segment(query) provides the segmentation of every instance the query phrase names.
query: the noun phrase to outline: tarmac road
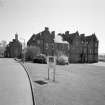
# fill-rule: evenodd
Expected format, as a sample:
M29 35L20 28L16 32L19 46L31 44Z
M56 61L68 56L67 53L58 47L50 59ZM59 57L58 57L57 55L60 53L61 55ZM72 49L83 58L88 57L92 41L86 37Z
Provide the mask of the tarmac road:
M30 85L29 79L25 71L21 65L12 59L10 59L0 58L0 105L33 105L32 94L31 88Z

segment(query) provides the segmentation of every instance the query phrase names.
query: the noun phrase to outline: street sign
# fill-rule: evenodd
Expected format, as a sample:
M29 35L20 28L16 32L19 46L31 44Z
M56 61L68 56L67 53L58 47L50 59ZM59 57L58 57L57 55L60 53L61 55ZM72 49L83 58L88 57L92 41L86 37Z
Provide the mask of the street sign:
M56 58L53 56L48 56L47 61L48 67L51 68L55 68L56 64Z
M56 64L56 57L54 56L48 56L47 58L48 70L48 81L49 79L49 75L50 69L53 69L53 81L55 81L55 76Z

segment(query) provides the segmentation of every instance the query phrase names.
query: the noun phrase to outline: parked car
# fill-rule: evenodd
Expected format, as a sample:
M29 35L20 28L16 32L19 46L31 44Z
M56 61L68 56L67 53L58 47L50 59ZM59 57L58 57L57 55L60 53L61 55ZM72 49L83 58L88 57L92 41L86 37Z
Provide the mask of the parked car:
M39 63L46 64L47 62L46 56L44 54L40 54L40 55L33 58L33 62L35 63Z

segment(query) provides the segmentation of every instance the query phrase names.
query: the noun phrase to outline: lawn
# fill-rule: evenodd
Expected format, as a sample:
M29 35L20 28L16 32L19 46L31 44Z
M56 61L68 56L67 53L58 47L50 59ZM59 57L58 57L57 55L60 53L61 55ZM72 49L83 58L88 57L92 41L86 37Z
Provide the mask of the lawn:
M50 73L50 80L48 80L48 68L47 64L41 64L29 63L25 63L26 67L27 65L28 71L32 79L34 85L35 93L34 92L35 96L37 105L105 105L105 63L85 64L69 64L69 66L61 66L57 65L56 68L56 80L55 82L51 81L53 80L53 71L51 68Z

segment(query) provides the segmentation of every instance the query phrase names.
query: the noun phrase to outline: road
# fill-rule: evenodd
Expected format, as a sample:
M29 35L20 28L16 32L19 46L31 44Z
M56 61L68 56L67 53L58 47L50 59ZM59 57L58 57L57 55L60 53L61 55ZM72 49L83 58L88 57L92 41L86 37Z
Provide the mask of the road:
M21 65L12 59L10 59L0 58L0 105L33 105L32 96L29 80L27 75L25 71Z

